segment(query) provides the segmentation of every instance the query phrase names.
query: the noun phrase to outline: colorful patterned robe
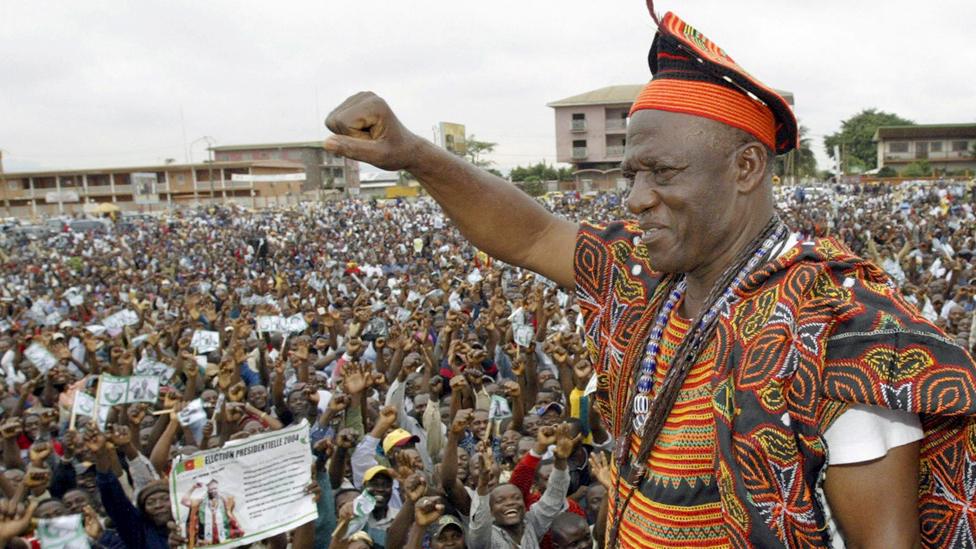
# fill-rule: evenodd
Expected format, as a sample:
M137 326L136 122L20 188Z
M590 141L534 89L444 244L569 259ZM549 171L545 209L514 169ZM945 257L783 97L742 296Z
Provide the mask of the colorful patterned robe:
M831 238L800 243L760 269L737 289L732 303L722 311L715 334L717 349L712 398L717 440L714 467L725 515L725 529L733 547L830 547L822 483L829 459L822 433L852 402L919 413L926 433L921 448L919 507L922 542L925 547L976 547L976 367L971 356L930 323L900 296L885 273ZM577 237L575 263L578 299L585 323L586 341L598 374L597 406L615 436L619 436L634 382L634 370L641 358L656 306L663 298L661 275L653 273L637 227L622 221L603 226L583 224Z

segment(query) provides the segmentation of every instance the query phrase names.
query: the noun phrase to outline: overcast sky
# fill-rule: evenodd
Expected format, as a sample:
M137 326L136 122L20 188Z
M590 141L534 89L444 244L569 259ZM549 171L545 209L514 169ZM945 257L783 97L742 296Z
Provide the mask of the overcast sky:
M187 146L202 136L211 136L221 145L325 138L324 117L349 94L371 89L387 99L408 127L429 138L438 120L462 122L477 138L499 143L493 159L501 169L555 158L553 112L545 103L612 84L643 83L650 77L645 58L654 32L642 0L494 0L490 2L431 0L385 1L363 0L291 2L143 1L23 2L0 0L0 143L7 171L47 168L123 166L187 159ZM745 68L768 85L795 92L797 115L813 136L822 159L822 136L836 130L841 120L866 107L876 107L923 123L976 122L976 47L973 42L976 4L973 0L928 1L657 0L658 12L672 10L720 45ZM201 140L189 147L194 161L204 159L206 144Z

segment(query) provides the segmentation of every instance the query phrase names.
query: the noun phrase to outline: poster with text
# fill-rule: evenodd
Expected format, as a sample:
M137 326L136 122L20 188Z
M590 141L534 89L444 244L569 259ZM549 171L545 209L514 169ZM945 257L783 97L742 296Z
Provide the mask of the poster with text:
M247 438L216 449L181 458L175 462L169 482L173 517L182 534L192 547L234 547L249 544L293 529L317 518L317 508L312 496L306 492L314 459L310 446L308 422L304 421L300 425Z

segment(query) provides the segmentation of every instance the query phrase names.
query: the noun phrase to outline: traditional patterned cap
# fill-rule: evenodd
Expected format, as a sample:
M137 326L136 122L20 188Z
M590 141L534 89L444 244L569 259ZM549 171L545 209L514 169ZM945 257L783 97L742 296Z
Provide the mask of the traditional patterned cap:
M797 147L798 141L797 123L791 108L779 93L761 83L738 65L725 51L671 12L659 19L654 13L652 0L647 0L648 7L658 28L649 53L648 62L653 78L639 94L630 112L646 109L661 110L695 115L715 120L740 129L754 136L777 154L783 154Z

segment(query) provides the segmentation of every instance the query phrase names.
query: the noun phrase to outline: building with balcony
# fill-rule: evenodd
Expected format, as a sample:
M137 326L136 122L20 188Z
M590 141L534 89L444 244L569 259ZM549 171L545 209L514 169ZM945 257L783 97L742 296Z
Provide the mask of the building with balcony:
M976 172L976 124L931 124L929 125L887 126L878 128L873 138L877 145L877 169L889 167L900 173L911 163L924 160L941 175L971 175Z
M546 105L554 109L557 161L573 164L577 180L577 189L583 192L594 190L626 189L627 183L621 174L620 165L624 157L629 110L645 84L609 86L552 102ZM779 91L792 107L794 101L792 93Z
M307 179L303 187L303 191L336 190L349 195L357 195L360 183L359 162L327 152L322 146L322 141L309 141L307 142L293 142L221 146L213 147L214 158L218 161L254 161L275 160L297 162L304 165Z
M97 211L100 205L110 203L121 211L154 212L181 207L221 203L236 203L242 206L256 209L296 203L302 200L316 199L320 193L303 192L301 181L305 166L296 162L277 160L248 160L132 167L5 173L0 180L0 210L3 216L31 219L60 215L77 215Z

